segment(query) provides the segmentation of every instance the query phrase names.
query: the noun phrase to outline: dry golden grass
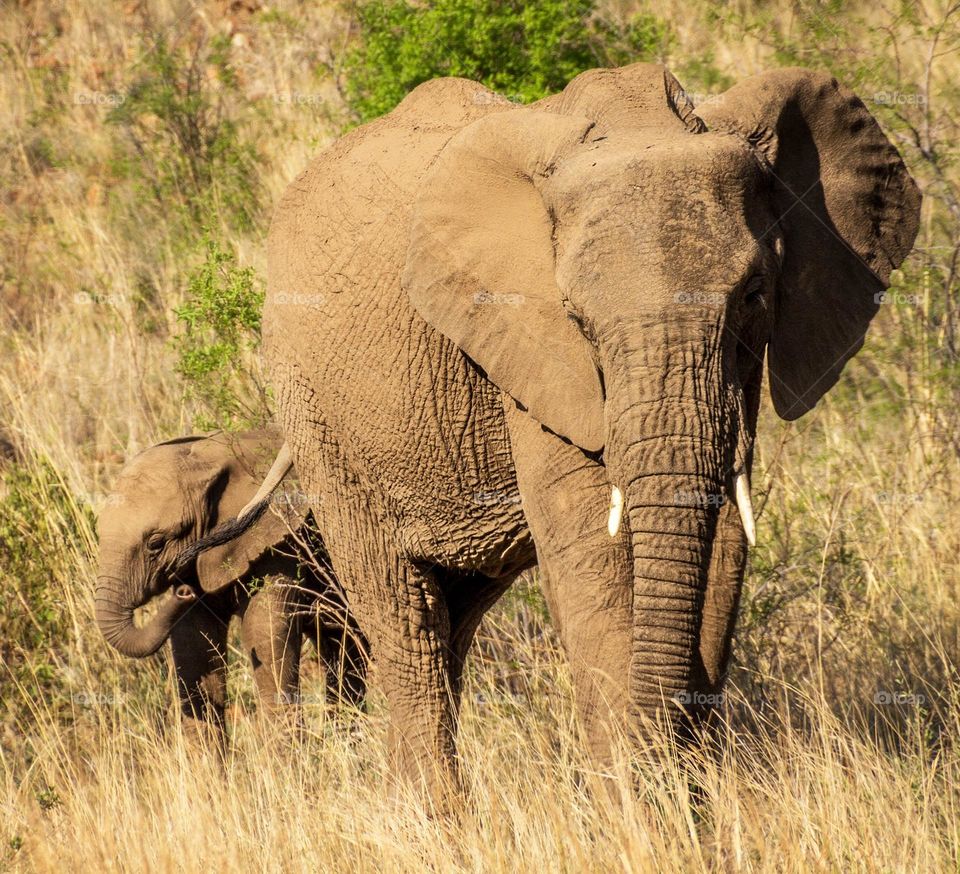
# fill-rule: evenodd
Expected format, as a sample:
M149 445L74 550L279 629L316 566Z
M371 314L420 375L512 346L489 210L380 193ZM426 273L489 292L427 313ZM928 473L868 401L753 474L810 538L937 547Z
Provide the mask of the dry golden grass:
M0 363L0 427L21 456L9 465L1 533L27 545L17 576L0 566L0 685L5 713L0 726L0 867L21 870L155 870L548 871L935 871L960 867L960 789L956 743L960 730L960 486L955 376L932 367L928 343L899 341L925 331L927 312L885 307L871 339L832 397L807 418L789 427L764 410L756 479L760 542L751 557L720 754L696 747L682 762L666 747L655 765L628 760L602 782L579 753L565 664L530 584L511 595L485 620L470 668L460 739L466 794L461 813L448 821L428 818L385 773L381 703L336 723L310 702L307 738L296 748L278 744L255 721L251 681L239 657L233 659L232 752L226 767L185 747L169 712L172 687L162 659L132 664L109 651L91 623L97 508L124 459L156 440L187 432L196 409L184 399L168 342L185 272L198 256L178 242L169 217L111 164L117 133L104 124L104 107L77 101L77 95L122 93L143 44L146 11L154 28L230 34L250 109L242 118L263 154L263 202L269 205L310 155L330 139L340 108L335 90L312 71L343 40L346 22L334 9L277 5L293 22L270 23L242 11L223 16L223 4L68 2L59 11L34 3L0 9L0 102L4 327ZM772 52L762 38L731 39L679 5L664 7L678 34L677 57L688 62L709 46L721 71L736 77L762 67ZM932 248L958 236L929 204L939 197L932 168L916 165L929 200L920 244ZM216 229L246 263L262 268L262 227L247 232ZM960 74L954 55L936 66L935 81ZM320 700L316 677L304 687L308 701ZM797 17L811 6L766 7ZM922 306L943 289L934 275ZM618 14L637 5L607 4Z

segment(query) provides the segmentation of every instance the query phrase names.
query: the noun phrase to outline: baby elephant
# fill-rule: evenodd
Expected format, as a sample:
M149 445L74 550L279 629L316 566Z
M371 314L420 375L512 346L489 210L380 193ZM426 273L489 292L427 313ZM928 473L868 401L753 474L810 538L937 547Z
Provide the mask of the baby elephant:
M307 523L307 507L290 476L280 486L281 495L248 532L191 560L189 548L225 520L233 518L254 494L283 442L278 430L264 430L185 437L156 445L136 456L122 472L99 518L100 549L95 618L106 640L123 654L137 658L152 655L170 638L184 725L197 734L212 726L217 743L222 745L226 696L227 633L230 616L240 616L242 644L249 653L262 706L273 715L298 716L299 662L303 635L312 636L327 668L327 697L357 704L364 694L364 647L339 595L333 574L318 573L316 559L323 562L323 545ZM152 617L139 627L134 622L134 610L162 596Z

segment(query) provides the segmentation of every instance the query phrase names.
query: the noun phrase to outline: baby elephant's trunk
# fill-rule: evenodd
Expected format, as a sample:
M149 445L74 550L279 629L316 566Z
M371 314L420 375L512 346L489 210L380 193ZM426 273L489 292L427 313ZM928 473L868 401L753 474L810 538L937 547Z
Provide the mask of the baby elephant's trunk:
M134 610L143 604L131 601L126 595L126 587L122 582L103 575L98 578L95 600L95 613L98 626L105 639L120 652L128 657L143 658L154 654L167 639L173 626L198 600L194 590L189 585L180 585L162 600L156 613L143 626L137 627L134 622Z

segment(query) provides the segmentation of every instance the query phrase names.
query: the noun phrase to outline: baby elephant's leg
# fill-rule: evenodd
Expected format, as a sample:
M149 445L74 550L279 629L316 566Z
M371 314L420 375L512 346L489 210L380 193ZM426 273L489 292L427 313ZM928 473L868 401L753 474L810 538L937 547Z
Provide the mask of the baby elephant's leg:
M221 597L212 596L198 601L172 628L170 636L184 734L190 742L199 742L201 746L212 745L221 755L225 749L224 723L226 699L227 651L227 633L231 610Z
M250 654L261 706L268 715L283 718L293 724L299 722L299 676L302 624L303 599L296 581L284 575L266 576L264 587L252 595L243 614L241 631L244 647Z

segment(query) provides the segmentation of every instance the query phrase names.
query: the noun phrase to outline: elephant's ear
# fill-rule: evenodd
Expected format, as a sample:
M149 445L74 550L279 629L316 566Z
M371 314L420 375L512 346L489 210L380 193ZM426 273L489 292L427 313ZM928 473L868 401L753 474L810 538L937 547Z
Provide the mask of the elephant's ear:
M786 69L750 77L696 110L709 129L735 131L746 137L765 157L774 172L775 211L783 232L785 249L768 358L771 396L779 416L793 420L812 408L821 396L836 382L846 361L858 351L892 274L911 250L919 226L920 193L898 154L860 99L828 75L801 69Z
M473 360L491 380L551 430L590 452L602 449L603 393L591 346L566 313L555 277L552 221L537 189L538 180L550 175L562 156L583 142L593 123L588 120L528 109L499 112L474 122L452 138L425 177L414 209L410 243L403 279L404 288L418 312Z
M215 592L249 573L253 564L271 549L279 546L302 526L309 508L299 495L295 479L282 483L268 509L257 523L244 533L223 545L207 549L198 556L196 564L197 575L201 588L206 592ZM263 460L272 457L278 447L273 443L261 444L227 439L196 447L195 452L219 465L219 474L212 482L207 498L208 502L209 530L228 519L235 518L239 512L256 493L262 480Z

